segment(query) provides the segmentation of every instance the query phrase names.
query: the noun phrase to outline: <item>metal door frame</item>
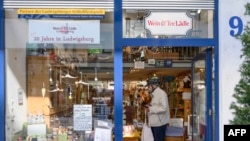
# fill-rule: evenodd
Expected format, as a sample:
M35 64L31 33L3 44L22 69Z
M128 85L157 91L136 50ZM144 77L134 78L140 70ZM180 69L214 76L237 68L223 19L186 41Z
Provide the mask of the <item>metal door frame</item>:
M193 76L194 63L195 61L203 59L205 60L205 79L206 97L206 107L205 111L206 123L206 128L205 135L206 133L205 140L206 141L212 141L214 140L213 127L213 113L214 115L213 108L213 82L212 78L213 74L213 49L210 47L206 49L206 50L194 57L191 63L192 63L192 74ZM192 79L192 105L194 105L195 99L194 95L193 94L193 87L194 83ZM194 115L194 106L192 106L192 115ZM194 118L192 118L192 123L194 123ZM192 131L192 133L192 138L194 135ZM194 127L193 125L192 127Z

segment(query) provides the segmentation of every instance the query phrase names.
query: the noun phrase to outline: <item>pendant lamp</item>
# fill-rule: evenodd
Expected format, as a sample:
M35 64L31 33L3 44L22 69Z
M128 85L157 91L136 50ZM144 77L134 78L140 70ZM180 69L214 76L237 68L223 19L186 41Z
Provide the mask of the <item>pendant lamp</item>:
M44 85L44 81L43 84L43 86L41 90L43 98L44 98L46 93L46 89Z

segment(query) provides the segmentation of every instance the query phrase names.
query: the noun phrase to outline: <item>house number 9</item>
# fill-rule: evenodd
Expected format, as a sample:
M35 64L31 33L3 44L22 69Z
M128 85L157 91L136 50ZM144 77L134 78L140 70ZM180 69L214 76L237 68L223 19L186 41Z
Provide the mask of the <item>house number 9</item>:
M235 36L241 35L243 31L243 23L240 17L236 16L234 16L230 18L229 23L230 28L231 26L230 35L234 37Z

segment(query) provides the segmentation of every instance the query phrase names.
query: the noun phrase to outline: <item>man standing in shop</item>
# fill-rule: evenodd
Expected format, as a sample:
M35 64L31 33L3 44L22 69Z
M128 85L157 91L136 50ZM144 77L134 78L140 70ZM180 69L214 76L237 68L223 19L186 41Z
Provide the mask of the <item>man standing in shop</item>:
M169 108L168 97L165 91L160 88L160 81L158 77L152 77L147 81L148 85L148 90L152 97L151 100L150 104L145 106L147 111L148 119L148 124L151 128L154 137L154 141L164 141L165 139L165 134L168 123L169 125L170 117L170 112Z

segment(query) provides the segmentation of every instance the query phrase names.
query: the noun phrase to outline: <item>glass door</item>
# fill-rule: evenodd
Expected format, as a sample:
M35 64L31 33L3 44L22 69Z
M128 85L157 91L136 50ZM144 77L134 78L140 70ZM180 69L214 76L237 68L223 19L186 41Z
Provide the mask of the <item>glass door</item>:
M193 141L212 141L213 139L213 132L212 134L213 128L213 121L213 117L212 113L213 109L213 84L212 72L213 68L213 48L208 48L192 59L192 77L193 78L192 83L192 114L188 116L188 132L189 138Z

